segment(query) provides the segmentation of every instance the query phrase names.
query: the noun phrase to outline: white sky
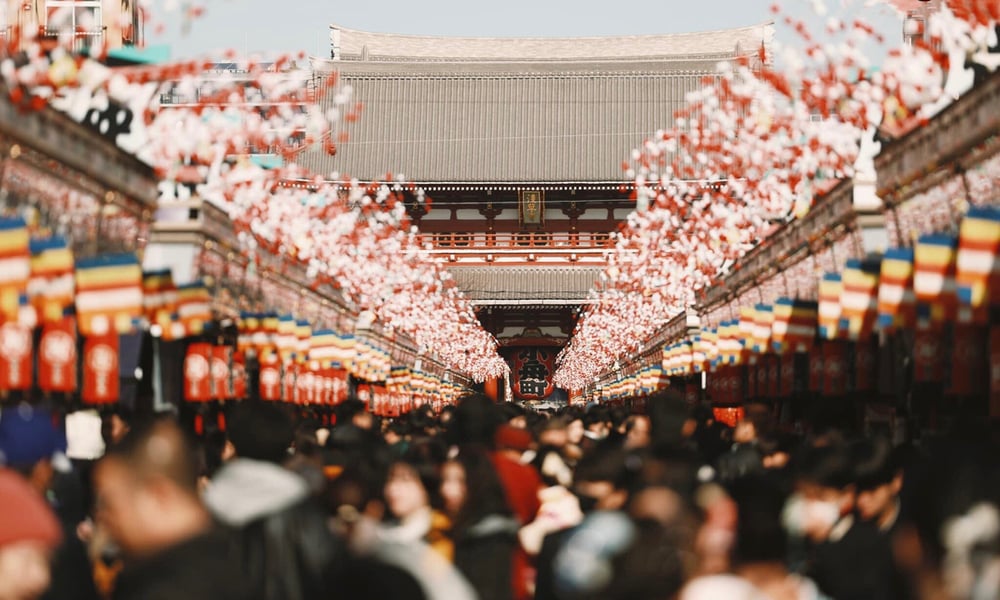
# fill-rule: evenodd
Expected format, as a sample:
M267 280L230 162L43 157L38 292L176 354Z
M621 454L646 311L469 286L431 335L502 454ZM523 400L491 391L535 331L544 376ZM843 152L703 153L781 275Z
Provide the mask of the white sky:
M475 36L579 36L666 33L712 30L760 23L773 18L770 12L771 0L631 0L621 1L573 0L508 0L485 2L478 0L206 0L205 16L195 21L185 36L180 31L178 12L164 12L161 1L153 4L167 25L165 35L158 36L147 27L147 44L170 44L173 58L192 58L231 49L244 53L275 53L304 51L312 55L329 56L328 25L333 22L352 29L397 33ZM826 4L830 14L849 21L858 15L884 32L890 47L900 44L901 28L899 16L877 0L780 0L790 13L809 20L813 33L822 32L821 21L811 7L818 2ZM779 24L777 35L779 41L796 44L795 35Z

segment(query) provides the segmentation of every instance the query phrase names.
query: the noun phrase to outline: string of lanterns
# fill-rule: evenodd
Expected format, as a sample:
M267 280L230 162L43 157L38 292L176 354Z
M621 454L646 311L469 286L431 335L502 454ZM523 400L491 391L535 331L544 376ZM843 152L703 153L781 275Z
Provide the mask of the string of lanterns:
M1000 7L985 0L952 0L929 20L929 39L891 51L885 69L873 70L860 48L865 41L882 42L872 27L857 19L850 23L829 17L822 45L813 39L805 23L787 16L782 20L802 38L806 51L778 47L784 70L775 71L769 49L763 45L757 55L721 65L718 75L701 90L688 96L688 107L677 113L674 126L656 133L624 163L627 178L635 180L637 209L623 225L615 250L569 343L557 359L556 385L573 390L583 389L632 355L674 316L694 305L700 294L718 280L738 259L782 224L808 213L815 198L832 189L840 179L874 176L875 132L896 136L926 121L973 84L966 58L995 70L988 47L996 42L994 28ZM792 285L800 289L815 288L815 271L797 268Z
M227 211L234 223L244 250L254 261L264 252L305 266L316 285L330 284L341 290L359 311L372 311L391 334L397 331L412 337L421 352L433 354L452 367L478 381L503 375L509 369L497 351L497 341L479 325L471 306L442 266L426 252L405 214L404 195L428 203L422 192L398 177L364 183L349 178L317 177L294 164L301 150L319 143L327 153L336 153L336 141L329 134L335 122L357 120L362 107L351 100L351 90L331 76L316 90L309 72L293 68L296 57L286 56L271 64L240 62L241 78L206 78L201 76L214 65L207 60L153 66L111 67L69 51L67 39L53 47L31 31L16 31L11 43L24 49L16 61L11 55L0 60L0 72L11 99L28 111L51 105L81 120L91 104L112 101L128 108L137 121L134 131L117 142L154 167L161 180L161 207L197 195ZM285 165L266 169L246 157L256 148L281 156ZM166 92L191 102L162 108L158 98ZM332 107L324 110L316 100L332 94ZM185 19L195 19L202 10L185 10ZM287 183L307 181L305 188Z

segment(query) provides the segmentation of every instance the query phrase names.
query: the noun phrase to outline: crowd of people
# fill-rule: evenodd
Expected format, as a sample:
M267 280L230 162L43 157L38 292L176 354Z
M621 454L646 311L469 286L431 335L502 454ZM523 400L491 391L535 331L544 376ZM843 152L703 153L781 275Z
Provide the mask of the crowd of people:
M882 437L816 423L795 432L779 425L768 405L751 406L734 429L717 422L708 406L691 406L669 391L647 399L648 415L600 405L539 412L472 394L437 415L426 406L397 419L377 419L356 399L342 404L332 426L276 403L246 402L228 408L225 429L194 436L171 415L142 419L107 418L104 456L95 461L69 461L60 421L39 407L4 406L0 423L0 599L52 598L305 600L317 598L483 600L618 599L622 600L959 598L976 600L1000 598L1000 525L996 431L985 423L959 422L947 432L897 446Z

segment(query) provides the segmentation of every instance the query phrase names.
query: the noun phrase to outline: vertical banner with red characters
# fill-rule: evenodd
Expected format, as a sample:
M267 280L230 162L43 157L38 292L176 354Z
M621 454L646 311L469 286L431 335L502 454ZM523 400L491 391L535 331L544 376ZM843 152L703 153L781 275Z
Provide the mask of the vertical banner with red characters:
M64 318L57 321L46 323L42 328L39 344L38 357L38 364L39 388L45 392L56 392L69 393L75 391L77 387L77 341L74 323L71 318Z
M282 388L282 400L287 403L291 403L300 404L296 384L298 373L298 366L292 362L286 362L283 369Z
M119 364L119 338L117 333L112 332L104 335L92 335L87 337L84 344L83 359L83 387L81 397L85 404L94 405L103 405L118 402L120 387Z
M995 418L1000 416L1000 326L995 326L990 328L989 337L989 357L990 373L989 377L990 385L990 416Z
M793 396L795 388L795 361L796 355L791 352L786 352L780 356L780 381L778 398L789 398Z
M281 400L282 385L281 366L278 357L272 353L261 358L260 367L260 396L262 400L269 401L277 401Z
M33 342L31 329L13 319L0 325L0 390L29 390L32 386L32 364Z
M246 365L246 361L244 352L238 350L233 353L232 362L232 381L233 389L232 396L236 399L246 399L248 390Z
M823 361L823 346L827 341L822 340L809 350L808 355L808 391L818 393L822 391L823 385L824 359Z
M834 397L844 395L847 391L846 381L848 372L847 367L847 342L840 340L825 340L823 344L822 356L823 368L823 376L822 391L823 395Z
M334 369L330 368L328 372L331 399L333 404L339 404L347 400L349 388L347 371L343 369Z
M318 379L313 371L305 368L301 368L296 381L296 386L297 402L304 405L313 405L317 404L317 383Z
M855 349L855 391L862 392L870 392L875 390L877 382L878 350L874 340L869 337L860 339L856 344Z
M520 400L538 400L546 398L556 391L552 379L555 369L555 352L546 348L521 348L514 351L511 358L514 377L513 395Z
M188 347L184 363L184 388L183 395L185 400L189 402L208 402L213 398L212 389L212 378L211 365L213 349L211 343L192 343Z
M979 327L960 325L955 325L952 348L951 381L947 393L958 396L964 396L978 394L984 390L987 379L987 369L988 359L986 350L988 343L984 330Z
M229 346L212 346L211 369L212 391L212 397L217 400L225 400L234 397L231 374L231 368L233 349Z
M768 396L771 398L778 398L781 394L781 380L780 376L781 358L775 354L769 354L764 357L768 373Z
M913 351L914 355L914 380L919 383L936 382L941 382L944 376L943 371L943 351L940 332L918 329L915 334Z

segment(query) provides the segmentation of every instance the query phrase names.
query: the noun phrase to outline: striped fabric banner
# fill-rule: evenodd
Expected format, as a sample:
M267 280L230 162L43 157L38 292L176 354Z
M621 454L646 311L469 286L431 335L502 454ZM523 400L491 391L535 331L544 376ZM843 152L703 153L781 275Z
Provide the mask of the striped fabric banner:
M960 307L958 321L964 323L985 324L989 322L989 306L996 303L993 298L1000 299L1000 290L995 289L1000 283L1000 262L997 257L1000 252L1000 208L971 208L963 220L960 228L958 252L956 262L956 278L958 297Z
M840 338L840 329L841 305L840 298L842 290L842 279L840 273L824 273L819 285L818 320L818 330L821 339L832 340Z
M355 354L355 338L352 334L338 335L335 345L336 352L331 367L350 371L353 365Z
M913 327L915 323L915 295L912 287L914 263L914 250L906 248L893 248L887 250L882 260L878 294L878 325L881 330L888 332Z
M333 330L327 329L321 329L313 332L310 341L309 359L310 363L315 363L315 367L321 369L329 368L334 363L337 356L337 350L338 336Z
M269 361L272 355L277 359L277 337L279 325L279 316L275 313L264 313L259 316L260 325L254 336L254 344L260 357L267 357Z
M869 257L863 260L848 259L842 276L840 329L846 332L847 339L855 341L869 337L874 329L877 315L877 294L881 264L881 257Z
M779 354L791 352L807 352L812 345L816 334L818 306L817 302L808 300L784 298L779 298L774 305L774 322L772 328L772 349Z
M276 341L279 358L284 363L291 360L298 347L297 327L295 318L289 314L279 316Z
M705 345L705 351L707 360L710 368L716 367L721 361L721 355L719 335L717 328L709 328L702 331L702 339Z
M692 357L692 372L699 373L706 371L708 367L708 362L707 345L706 341L701 334L693 336L691 341Z
M183 327L186 336L197 336L203 333L206 325L212 320L212 297L210 291L202 281L177 286L177 315Z
M37 314L40 323L57 323L61 322L67 309L73 306L75 293L74 268L74 256L65 239L57 236L46 238L32 239L30 243L31 259L31 275L27 287L27 295Z
M755 324L756 312L753 307L741 307L739 318L737 322L735 333L735 338L738 342L739 348L734 364L743 364L748 361L748 356L752 347L754 328Z
M152 324L162 321L164 313L171 314L175 312L177 307L177 287L173 280L172 272L169 268L155 271L144 271L142 275L143 279L143 303L145 316Z
M741 339L739 336L739 324L738 320L731 320L723 322L720 328L720 343L722 343L722 363L728 365L734 365L739 363L742 358L743 347Z
M307 320L301 319L296 319L296 332L297 344L295 358L296 362L303 364L308 361L311 348L312 326Z
M142 273L140 264L135 254L115 254L77 260L76 265L76 308L80 333L85 336L92 335L103 335L113 331L122 334L131 333L136 327L137 320L142 316L143 306Z
M18 319L20 308L19 298L24 292L31 276L31 261L29 233L25 221L19 217L11 219L0 219L0 322Z
M914 257L914 280L913 284L917 305L918 327L930 327L935 328L954 318L957 307L957 292L955 278L955 270L957 239L949 235L934 234L920 237L916 245Z
M238 323L237 352L246 353L247 351L255 349L255 342L254 338L261 326L260 319L258 314L244 311L240 315Z
M691 374L693 367L693 355L691 342L687 340L683 340L677 344L677 363L676 361L678 375L686 376Z
M756 304L754 310L752 348L755 353L762 354L767 353L770 348L771 335L774 319L773 306L764 304Z

